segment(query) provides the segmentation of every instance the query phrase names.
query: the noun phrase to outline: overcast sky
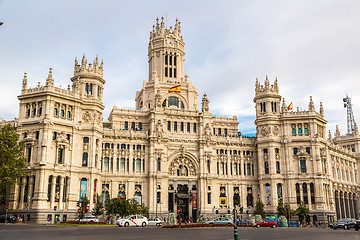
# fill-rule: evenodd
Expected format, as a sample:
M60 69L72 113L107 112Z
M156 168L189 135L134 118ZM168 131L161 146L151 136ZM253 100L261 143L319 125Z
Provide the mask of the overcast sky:
M295 108L308 109L309 95L313 96L317 112L322 100L328 122L327 129L333 132L337 123L342 134L346 133L346 111L343 106L342 99L347 94L352 98L355 121L359 119L360 104L360 1L305 0L297 1L280 0L276 1L262 0L243 1L237 0L207 1L116 1L34 0L30 1L0 0L0 21L5 22L0 28L0 117L10 120L18 116L18 99L24 72L28 72L28 87L35 87L39 81L43 85L48 74L49 68L52 67L56 86L66 88L72 75L75 55L80 59L84 52L91 63L98 53L100 59L104 59L104 77L106 81L104 93L104 120L107 121L108 114L114 105L120 108L135 108L135 92L141 89L142 83L148 76L147 50L150 31L157 17L167 16L167 26L174 25L176 17L181 21L182 33L186 46L185 72L193 84L197 86L200 97L206 92L210 100L210 110L215 116L237 116L240 123L239 130L247 134L255 134L255 114L253 101L255 80L258 77L262 84L267 74L271 82L278 76L280 93L289 105L292 101Z

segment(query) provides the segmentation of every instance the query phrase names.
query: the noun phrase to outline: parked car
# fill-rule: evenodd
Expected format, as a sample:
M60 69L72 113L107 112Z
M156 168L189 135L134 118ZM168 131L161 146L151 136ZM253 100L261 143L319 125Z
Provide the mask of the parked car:
M205 224L208 224L213 226L214 225L229 225L227 226L233 225L233 220L230 219L225 217L221 217L211 220L205 222Z
M118 219L115 224L119 226L119 227L124 226L124 227L133 226L139 226L146 227L144 226L148 225L148 221L146 217L139 215L132 215L127 218L122 219Z
M97 223L100 221L94 216L85 216L85 217L81 219L80 218L80 223L88 222ZM76 219L76 223L77 221L78 223L79 219Z
M351 229L349 228L354 228L354 227L356 220L357 219L347 218L345 219L341 219L337 222L333 223L332 227L335 231L338 228L342 228L346 230Z
M360 227L360 219L359 219L355 221L354 226L355 230L358 231L359 231Z
M15 223L16 221L16 217L12 215L7 215L7 221L6 222L9 223ZM5 223L6 216L6 215L0 215L0 223Z
M267 220L265 220L262 222L255 223L255 226L259 228L262 227L270 227L274 228L278 227L278 223L276 221L269 219Z
M156 226L160 227L162 224L162 222L160 218L153 217L155 218L149 218L148 221L148 225L151 226Z

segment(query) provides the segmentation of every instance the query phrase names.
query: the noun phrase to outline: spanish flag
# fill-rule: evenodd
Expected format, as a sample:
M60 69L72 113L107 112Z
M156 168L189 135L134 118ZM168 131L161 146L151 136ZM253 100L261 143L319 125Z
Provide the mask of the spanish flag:
M167 91L170 92L175 92L180 93L180 86L182 85L179 85L172 87Z
M293 110L293 104L292 101L288 107L288 110Z

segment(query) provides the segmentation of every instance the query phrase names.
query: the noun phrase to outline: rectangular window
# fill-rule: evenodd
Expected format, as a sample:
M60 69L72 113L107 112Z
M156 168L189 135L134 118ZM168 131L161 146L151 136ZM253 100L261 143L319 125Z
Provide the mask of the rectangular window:
M300 128L298 128L298 134L301 135L302 135L302 129Z
M170 131L171 131L171 122L169 120L167 123L167 130Z
M62 148L58 148L57 154L58 152L57 157L58 163L61 164L63 163L63 149Z
M168 55L165 55L165 65L168 65Z
M129 159L127 159L126 168L129 173Z
M292 135L296 135L296 131L295 128L292 128Z
M170 55L169 58L169 65L172 65L172 55Z
M104 171L109 171L109 159L110 158L106 157L104 159Z
M310 153L310 147L306 147L306 151L309 155Z
M307 135L309 134L308 129L309 128L304 128L304 134Z
M117 158L116 167L116 171L119 171L119 158Z
M176 68L174 68L174 78L176 78Z
M196 133L196 123L194 123L193 126L193 132Z
M168 69L169 68L165 67L165 77L168 77Z
M306 173L306 164L305 160L300 160L300 163L301 173Z
M121 158L120 161L120 171L125 171L125 158Z
M234 175L238 175L238 172L237 163L234 163L233 166L233 171Z
M161 158L158 158L157 161L157 171L161 171Z
M142 171L141 170L141 159L136 159L135 167L135 171L138 172Z
M174 130L176 133L177 129L177 122L174 122Z
M187 132L190 132L190 123L187 123Z
M210 173L210 160L207 160L207 172Z
M157 203L161 203L161 192L157 192Z
M30 145L28 148L27 158L27 162L30 163L31 159L31 151L32 149Z
M171 79L172 75L172 68L169 68L169 76Z
M265 172L265 174L269 174L269 164L266 160L266 162L264 162Z
M222 162L220 162L220 174L224 174L224 163Z
M176 54L174 57L174 66L176 66Z
M180 127L180 131L183 132L184 130L184 124L185 123L181 122Z
M250 163L247 163L247 175L250 176L251 174L251 167Z
M297 148L293 148L293 154L296 155L298 151L298 149Z
M211 192L208 192L207 195L207 200L208 204L211 204Z
M221 128L219 128L218 131L218 135L221 135Z

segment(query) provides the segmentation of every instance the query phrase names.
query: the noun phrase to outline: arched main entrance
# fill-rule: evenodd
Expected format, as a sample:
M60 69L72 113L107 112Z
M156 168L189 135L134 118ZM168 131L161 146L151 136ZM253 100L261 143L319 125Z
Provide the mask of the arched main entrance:
M197 163L192 156L183 153L178 155L174 157L169 166L169 178L168 195L169 212L177 213L178 209L180 209L181 213L180 215L183 221L196 221L198 216L198 193L197 168Z

